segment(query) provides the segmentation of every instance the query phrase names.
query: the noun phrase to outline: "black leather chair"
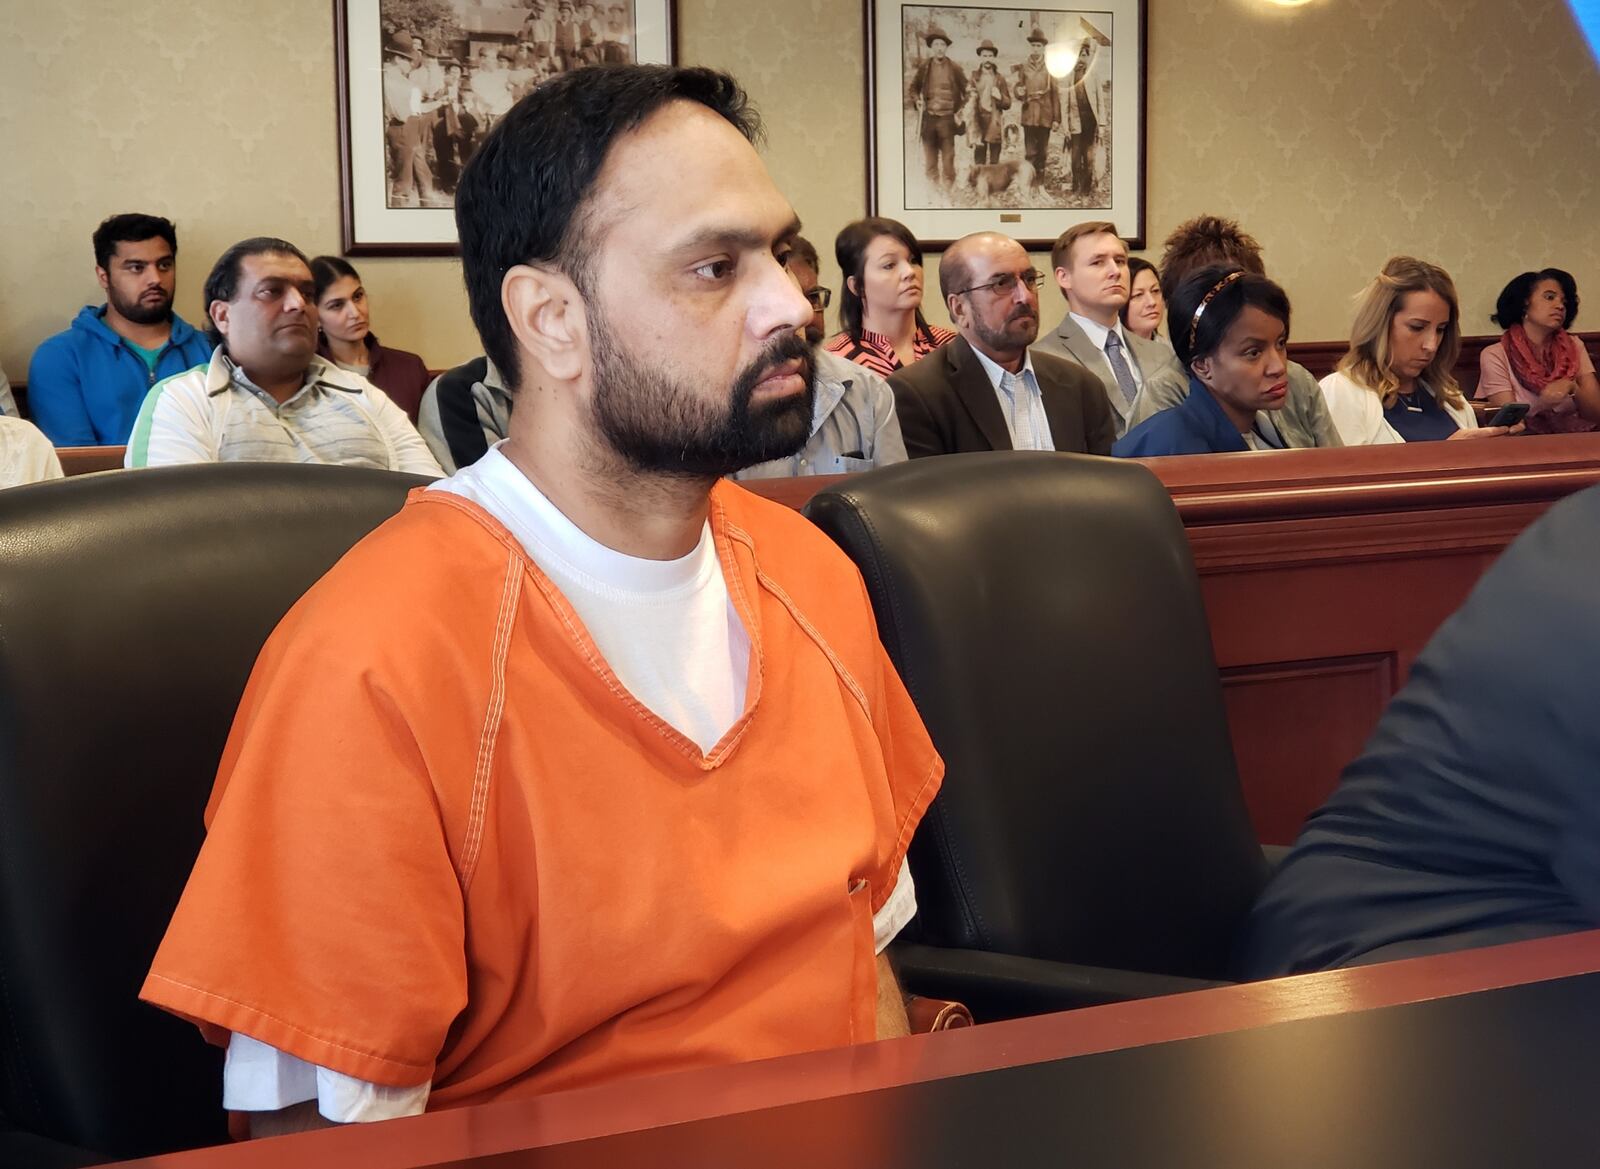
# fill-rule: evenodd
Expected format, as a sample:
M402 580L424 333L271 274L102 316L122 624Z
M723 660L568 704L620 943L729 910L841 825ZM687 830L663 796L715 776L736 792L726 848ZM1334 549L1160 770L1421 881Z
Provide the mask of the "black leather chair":
M896 962L908 990L966 1002L980 1021L1204 987L1228 977L1229 952L1267 872L1240 791L1208 628L1188 543L1169 495L1152 474L1138 464L1067 454L1005 451L918 460L845 480L814 497L805 512L853 558L864 574L882 637L948 767L944 786L911 846L920 907L914 940L896 944Z
M119 472L0 491L0 1012L0 1166L47 1166L91 1164L226 1140L220 1092L221 1054L203 1043L195 1027L137 1001L137 992L203 839L201 817L232 716L257 652L280 617L355 541L396 511L418 477L337 467L228 465Z

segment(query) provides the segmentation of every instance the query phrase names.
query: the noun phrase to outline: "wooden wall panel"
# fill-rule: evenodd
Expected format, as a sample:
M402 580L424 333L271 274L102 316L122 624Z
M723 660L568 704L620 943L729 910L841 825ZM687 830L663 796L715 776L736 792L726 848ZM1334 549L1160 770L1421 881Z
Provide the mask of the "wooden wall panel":
M1223 692L1242 784L1258 838L1277 843L1292 841L1305 814L1300 805L1303 797L1319 803L1332 791L1344 763L1357 754L1394 691L1399 670L1394 653L1375 653L1336 658L1220 668Z

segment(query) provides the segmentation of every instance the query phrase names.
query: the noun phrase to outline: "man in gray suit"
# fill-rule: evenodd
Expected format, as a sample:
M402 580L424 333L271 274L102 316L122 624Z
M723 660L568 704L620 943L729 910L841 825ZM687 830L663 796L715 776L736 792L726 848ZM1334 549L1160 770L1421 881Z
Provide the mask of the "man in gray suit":
M981 232L957 240L942 254L939 277L951 318L960 336L889 377L904 443L910 457L993 450L1052 450L1108 455L1113 441L1113 420L1101 384L1080 366L1045 353L1029 353L1038 331L1038 287L1041 277L1018 242L999 233Z
M1168 298L1189 274L1214 264L1235 264L1251 273L1265 275L1260 245L1233 220L1204 214L1179 225L1167 238L1160 266L1163 296ZM1282 410L1257 413L1257 428L1275 430L1287 448L1340 447L1344 445L1332 421L1317 379L1303 365L1290 361L1287 367L1288 395ZM1151 415L1180 404L1189 393L1189 374L1174 362L1172 368L1147 379L1127 423L1134 427ZM1169 336L1190 326L1190 322L1168 321Z
M1143 338L1123 328L1119 314L1128 301L1130 286L1126 245L1116 233L1115 225L1105 221L1090 221L1074 225L1062 234L1051 251L1055 280L1065 296L1069 310L1056 327L1038 341L1034 349L1072 360L1094 374L1103 386L1119 438L1125 433L1144 385L1158 375L1183 377L1183 372L1169 347Z

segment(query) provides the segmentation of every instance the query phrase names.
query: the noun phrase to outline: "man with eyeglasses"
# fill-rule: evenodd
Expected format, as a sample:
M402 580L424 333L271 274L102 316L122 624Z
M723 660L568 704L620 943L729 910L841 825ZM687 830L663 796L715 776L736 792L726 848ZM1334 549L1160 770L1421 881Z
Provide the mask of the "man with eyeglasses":
M804 326L804 334L808 344L817 345L825 339L826 331L824 312L831 302L831 290L820 285L820 270L819 257L814 245L802 237L796 237L785 261L786 268L795 278L812 308L812 319Z
M823 311L832 297L829 289L819 286L818 254L809 240L796 236L783 262L812 307L813 318L802 330L812 349L815 391L810 436L803 447L794 454L738 470L730 478L744 480L850 473L905 461L907 454L895 412L893 393L883 379L866 368L826 350L821 343L825 335Z
M1038 287L1041 277L1018 242L999 233L981 232L957 240L941 257L939 280L958 337L921 361L897 372L889 379L906 448L911 457L989 450L1054 450L1109 455L1115 435L1112 415L1099 380L1078 365L1049 354L1029 352L1038 332Z
M1070 226L1058 239L1051 253L1055 279L1069 307L1059 324L1039 341L1037 348L1087 368L1102 384L1119 439L1127 431L1145 383L1159 374L1178 377L1187 387L1187 377L1169 346L1140 337L1123 327L1119 315L1129 299L1131 286L1126 245L1109 221L1089 221Z

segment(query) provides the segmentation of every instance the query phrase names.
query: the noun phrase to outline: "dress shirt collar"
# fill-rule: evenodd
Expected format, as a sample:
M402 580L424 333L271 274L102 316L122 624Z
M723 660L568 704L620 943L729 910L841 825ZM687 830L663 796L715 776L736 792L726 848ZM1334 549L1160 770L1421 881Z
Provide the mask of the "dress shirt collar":
M1069 313L1072 320L1076 322L1089 338L1096 349L1104 352L1107 338L1112 331L1116 332L1125 355L1132 353L1128 338L1119 321L1114 321L1110 328L1076 313Z
M980 362L993 387L997 393L1001 393L1002 375L1008 372L974 346L971 350ZM1031 392L1038 393L1038 385L1031 361L1031 352L1025 350L1024 366L1017 372Z

